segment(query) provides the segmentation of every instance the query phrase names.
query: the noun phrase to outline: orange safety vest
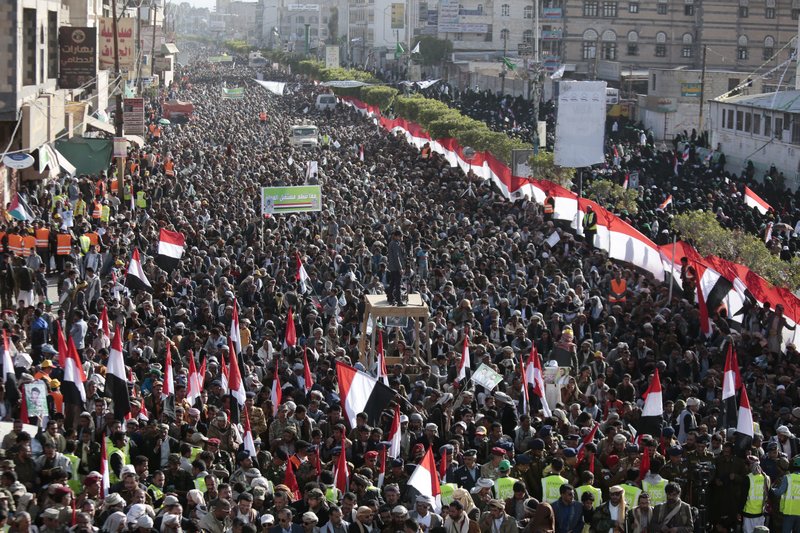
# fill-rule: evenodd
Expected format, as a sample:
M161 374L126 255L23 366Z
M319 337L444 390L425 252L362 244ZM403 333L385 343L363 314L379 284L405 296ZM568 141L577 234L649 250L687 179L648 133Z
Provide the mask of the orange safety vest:
M99 241L99 235L95 232L89 232L84 234L89 240L91 245L94 246L98 245Z
M31 235L28 235L22 238L22 256L27 257L31 255L31 249L37 247L37 242L35 237Z
M165 174L170 176L174 176L174 164L172 160L167 160L164 164Z
M92 218L95 219L100 219L102 214L102 205L100 202L96 201L93 204Z
M18 256L22 255L22 237L16 234L10 234L8 237L8 245L10 252Z
M553 198L548 196L545 200L544 205L544 213L547 214L554 214L554 205L555 203Z
M106 192L106 185L105 180L101 179L99 179L96 183L95 192L95 196L101 196L101 197L105 196Z
M153 123L151 123L148 128L149 131L151 135L154 135L156 129L156 125Z
M111 180L111 190L114 195L118 194L119 187L119 183L117 178Z
M135 174L138 170L139 167L137 163L133 162L130 163L129 170L130 174Z
M431 150L429 147L423 147L421 151L421 156L424 160L425 159L429 158Z
M41 249L45 249L49 247L49 240L50 230L46 228L41 228L35 230L36 240L36 247Z
M627 282L624 278L620 280L612 279L610 285L611 290L609 296L609 303L624 303L626 299Z
M51 391L50 396L52 397L55 411L63 414L63 394L58 391Z
M68 234L58 234L57 237L57 255L69 255L71 250L72 240L72 236Z

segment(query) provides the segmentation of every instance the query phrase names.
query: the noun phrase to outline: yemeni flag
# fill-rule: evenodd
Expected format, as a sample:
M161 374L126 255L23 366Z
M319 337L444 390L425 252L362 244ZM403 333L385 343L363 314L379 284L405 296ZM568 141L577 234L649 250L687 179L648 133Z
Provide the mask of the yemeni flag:
M20 392L17 383L15 372L14 364L9 347L10 343L8 337L7 331L3 328L3 381L5 385L6 397L11 407L15 406L20 399Z
M379 377L385 385L389 386L388 373L385 361L385 354L384 350L383 341L382 329L378 329L378 335L376 352L378 361L377 362L378 379Z
M28 412L26 392L25 394L25 388L23 387L21 391L20 417L20 420L25 424L30 424L30 418Z
M284 349L296 346L297 338L294 320L293 310L291 306L288 309L287 317L287 321L285 335L284 343L283 345Z
M307 346L304 346L303 352L304 372L304 382L305 392L308 393L310 392L314 384L313 378L307 357Z
M525 380L533 385L533 394L539 398L541 404L541 408L546 418L552 416L546 397L543 376L541 360L536 349L535 345L532 345L531 351L525 369L526 375Z
M673 198L671 194L659 205L660 206L656 209L662 211L667 209L667 207L671 205L673 201Z
M378 477L377 486L380 489L383 485L385 477L387 451L385 446L381 446L379 458L379 473Z
M203 361L199 370L199 376L198 374L199 382L199 389L201 393L204 388L204 383L206 375L207 367L207 358L208 357L204 356Z
M629 173L626 173L624 179L622 186L623 188L628 189L629 185ZM616 152L616 148L615 146L615 150Z
M576 464L580 464L583 460L586 453L585 446L590 443L594 442L599 425L598 423L595 423L591 430L584 438L580 445L578 446L576 459L577 458Z
M408 480L407 486L416 488L420 495L427 496L435 514L441 513L441 493L437 470L432 451L432 447L429 447L426 452L421 462L418 464Z
M101 439L101 459L100 463L101 483L101 488L100 497L104 499L109 494L110 486L110 467L106 445L106 437Z
M163 386L161 396L161 400L167 399L170 395L174 395L175 391L174 373L173 368L171 352L171 342L167 342L166 348L165 367Z
M396 458L400 457L401 451L401 426L400 417L401 417L399 404L394 406L394 414L388 438L389 438L390 446L387 454L391 457Z
M772 206L764 200L753 191L749 187L745 186L744 193L744 202L748 207L757 209L764 216L768 211L773 210Z
M155 263L163 270L170 272L178 268L185 249L185 239L182 233L161 229L160 232L157 254L155 258Z
M342 495L349 491L349 471L346 456L346 441L343 433L341 445L341 451L334 470L334 487L339 490Z
M378 424L383 409L395 397L395 391L375 378L341 362L336 362L336 368L338 381L340 402L344 409L346 418L353 429L356 425L356 414L363 412L367 414L368 423Z
M456 377L456 381L460 383L466 380L467 376L467 370L471 368L471 362L469 346L469 338L465 335L462 348L462 354L457 376Z
M231 398L237 400L230 403L231 413L231 422L235 424L239 424L239 418L240 410L245 407L246 395L245 387L240 370L238 362L238 358L232 351L234 348L232 340L229 338L229 346L231 351L228 381Z
M201 384L203 379L197 370L193 352L190 350L188 351L189 369L186 398L190 405L194 405L195 401L201 396L202 387Z
M362 143L360 146L359 144L359 159L362 163L364 160L364 147Z
M655 369L654 373L647 391L643 394L644 402L639 426L637 429L639 434L661 435L661 431L663 424L663 407L662 388L658 369Z
M769 243L772 239L773 231L773 222L770 222L766 224L764 239L765 243Z
M229 375L228 364L224 354L224 351L220 351L220 379L222 387L223 394L229 394Z
M724 276L717 270L708 265L697 262L694 267L698 273L697 294L701 329L707 336L711 335L711 316L723 307L727 310L726 314L730 317L737 315L746 303L746 296L740 288L734 286L733 282Z
M440 482L446 482L446 477L448 465L448 455L447 448L445 448L441 456L439 466L439 476Z
M31 210L19 193L17 192L9 204L7 210L8 214L15 219L21 221L26 221L31 220L34 218Z
M238 356L242 351L242 346L239 317L238 308L238 304L236 299L234 296L233 303L232 318L229 338L232 342L232 349L236 351L231 352L234 356Z
M257 454L255 447L254 440L247 410L244 408L243 427L244 431L243 440L243 444L244 450L248 452L255 461Z
M299 487L294 470L294 468L291 460L286 462L286 468L285 475L283 483L290 491L293 496L293 500L297 500L300 499L300 491Z
M121 335L119 326L117 324L109 355L106 376L105 386L107 394L112 400L115 420L121 421L131 414L130 395L129 387L122 349Z
M643 455L640 463L639 470L640 470L639 475L639 481L643 480L644 478L650 470L651 467L650 462L650 453L648 447L644 447Z
M82 367L80 359L71 337L67 341L67 354L65 364L63 368L64 376L64 380L61 388L63 397L66 404L79 406L82 409L86 401L86 396L84 384L86 377Z
M734 436L734 445L735 451L738 455L743 457L749 455L754 435L754 426L750 404L745 387L741 387L740 403L738 413L738 417L736 429Z
M305 268L300 256L299 252L296 252L296 263L297 265L296 280L299 284L301 293L304 294L310 290L310 278Z
M736 353L732 342L728 342L728 347L723 378L722 399L723 403L725 428L737 427L737 421L738 415L736 401L736 393L742 386L742 381Z
M275 360L275 364L274 375L270 397L272 403L273 409L273 416L277 416L278 407L281 403L282 399L282 392L280 380L279 375L279 369L278 358L276 355Z
M111 340L109 320L108 315L107 308L108 307L104 306L100 316L99 329L100 333L105 337L105 339Z
M141 264L139 251L138 248L134 248L130 262L126 273L125 284L129 289L138 290L149 292L153 291L152 287L144 272Z
M530 414L530 404L528 388L528 384L527 373L525 370L524 365L520 372L522 383L521 408L521 414Z

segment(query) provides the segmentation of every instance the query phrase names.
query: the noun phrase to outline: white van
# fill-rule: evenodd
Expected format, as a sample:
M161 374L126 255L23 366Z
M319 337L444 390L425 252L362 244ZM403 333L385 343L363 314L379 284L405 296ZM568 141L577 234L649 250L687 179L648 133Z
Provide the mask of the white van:
M290 140L290 146L306 148L315 148L319 145L318 133L318 129L314 124L291 125Z
M315 107L319 111L334 110L336 106L336 96L332 94L321 94L317 96Z

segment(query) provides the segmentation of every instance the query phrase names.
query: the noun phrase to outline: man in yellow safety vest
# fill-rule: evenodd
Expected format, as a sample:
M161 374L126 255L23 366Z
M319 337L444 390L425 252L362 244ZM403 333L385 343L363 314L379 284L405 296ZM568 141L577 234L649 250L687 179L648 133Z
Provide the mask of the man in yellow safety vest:
M756 527L765 525L765 518L764 513L771 483L770 478L763 473L760 464L760 459L756 456L747 456L747 462L751 471L745 478L744 486L746 498L742 511L743 521L743 531L748 533L753 531Z

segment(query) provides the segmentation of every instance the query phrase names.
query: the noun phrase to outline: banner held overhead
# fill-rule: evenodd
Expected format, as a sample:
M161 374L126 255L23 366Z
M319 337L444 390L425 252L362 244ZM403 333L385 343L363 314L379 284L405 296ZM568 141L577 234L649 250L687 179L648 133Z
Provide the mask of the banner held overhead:
M598 163L602 163L605 159L603 150L606 112L606 82L594 81L561 81L559 85L559 92L556 127L555 155L554 160L555 164L565 167L585 167Z
M321 194L321 186L318 185L314 186L262 187L262 215L268 215L286 213L320 211L322 207Z

